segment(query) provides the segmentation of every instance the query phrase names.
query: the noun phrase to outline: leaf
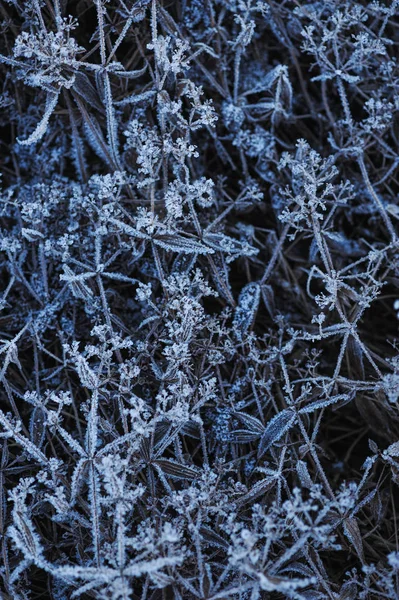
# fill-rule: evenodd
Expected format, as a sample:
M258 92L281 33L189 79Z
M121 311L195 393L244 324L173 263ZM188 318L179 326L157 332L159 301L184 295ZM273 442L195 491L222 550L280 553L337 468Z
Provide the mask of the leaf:
M352 516L357 513L361 510L363 509L363 507L372 502L372 501L377 493L377 489L375 489L370 492L360 501L352 512Z
M152 238L154 243L158 246L166 250L190 254L211 254L215 251L209 248L208 248L201 243L197 241L179 236L181 235L165 234L167 235L162 235Z
M122 69L120 70L114 70L111 72L119 77L120 77L128 79L136 79L144 75L148 67L147 63L141 69L139 69L132 71L126 71ZM156 90L151 91L152 95L156 94Z
M156 425L154 440L155 447L158 447L161 443L163 444L168 437L172 429L171 423L166 420L162 420L164 421L159 421Z
M119 157L118 131L113 104L112 92L108 74L105 72L104 79L105 103L106 108L107 128L107 138L111 153L115 162L118 163Z
M71 508L77 500L83 481L86 477L88 469L89 461L85 458L81 458L78 462L74 470L72 477L71 489L70 504Z
M139 452L140 456L146 463L150 463L151 461L151 444L148 438L143 437L143 438L140 445Z
M338 402L341 400L348 400L348 395L344 394L340 395L334 396L328 399L323 400L319 400L299 409L299 414L308 414L313 412L316 410L321 409Z
M306 577L312 577L313 573L313 571L310 567L299 562L296 562L296 561L291 563L285 567L281 569L279 569L279 574L286 573L298 573Z
M344 533L355 549L358 556L364 564L364 555L362 538L358 523L356 517L349 517L344 520Z
M258 450L258 458L261 458L273 444L279 440L292 426L296 420L296 413L291 409L284 409L271 420L266 427L260 442Z
M347 581L349 582L344 583L341 588L339 592L339 596L340 600L356 600L357 597L358 599L358 588L356 582L352 581Z
M313 239L310 245L309 252L309 262L312 264L316 263L318 254L319 254L319 247L317 243L316 239Z
M48 93L46 101L46 107L45 112L41 120L34 131L27 139L23 140L18 139L19 144L24 145L31 145L38 142L43 137L47 130L48 124L51 116L54 111L57 104L58 103L59 93Z
M204 541L211 545L213 545L226 550L229 548L229 543L221 536L214 531L209 527L205 525L202 525L199 530L199 534L200 533Z
M251 282L242 289L239 297L233 320L233 325L238 336L241 340L243 334L251 327L255 319L259 307L260 297L260 285L257 283Z
M253 502L256 498L262 495L269 490L276 484L277 480L277 476L272 476L254 484L248 492L240 497L236 502L241 505L245 504L249 502Z
M256 440L261 436L260 432L256 433L246 430L236 430L229 433L229 440L233 442L234 443L248 443Z
M73 86L73 90L79 94L83 99L87 101L90 107L94 107L100 111L103 111L103 107L99 96L97 91L92 84L89 79L87 75L81 72L78 72L75 74L75 78Z
M110 155L99 124L93 115L89 114L79 97L75 92L73 95L81 113L83 120L83 128L88 142L95 153L106 163L114 169L116 168L113 160Z
M33 409L32 414L30 419L29 430L30 439L34 445L40 449L42 447L45 435L45 429L46 417L45 413L42 408L37 406Z
M121 100L114 103L117 106L124 106L130 104L137 104L139 103L147 100L154 97L157 93L153 90L149 90L149 91L138 94L136 93L129 96Z
M365 380L365 373L363 355L363 351L358 341L351 336L347 342L348 364L353 378L360 380Z
M175 479L190 480L197 478L199 473L198 469L191 467L189 467L168 459L158 459L152 462L157 465L158 465L165 474Z
M274 293L273 288L269 285L262 285L261 290L262 298L265 306L271 318L274 318L275 312L275 306Z
M368 443L369 447L371 451L375 454L377 454L379 451L378 445L377 444L374 440L370 439L369 438Z
M306 462L302 461L303 460L298 460L296 467L297 473L301 483L302 487L304 487L310 489L312 488L313 484L312 480L310 476Z
M385 452L388 456L395 457L399 457L399 441L390 445L384 452L385 455Z
M392 421L386 412L381 410L373 398L364 395L356 397L355 401L356 407L362 417L368 424L372 431L374 431L377 435L385 437L387 440L392 439L393 432L392 431Z
M198 440L201 438L198 424L193 421L186 422L182 430L182 434Z
M22 228L21 231L22 236L30 242L33 242L44 239L45 236L38 230L37 229L27 228Z
M264 426L261 421L254 417L245 413L239 412L234 412L233 415L236 418L243 424L253 433L262 434L264 430Z

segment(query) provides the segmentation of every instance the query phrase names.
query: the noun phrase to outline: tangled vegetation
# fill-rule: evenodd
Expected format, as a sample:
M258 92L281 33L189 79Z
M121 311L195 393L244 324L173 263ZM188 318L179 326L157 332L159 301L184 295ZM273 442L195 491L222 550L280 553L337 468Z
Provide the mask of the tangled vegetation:
M0 2L0 155L2 176L0 198L0 464L0 597L5 600L170 600L396 600L399 596L399 339L399 180L399 0L4 0Z

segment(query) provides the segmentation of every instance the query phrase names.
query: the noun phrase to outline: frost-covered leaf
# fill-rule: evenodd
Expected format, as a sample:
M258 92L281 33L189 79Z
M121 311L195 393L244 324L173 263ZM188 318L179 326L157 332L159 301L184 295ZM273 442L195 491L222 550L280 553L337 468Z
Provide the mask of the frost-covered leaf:
M264 426L262 422L258 419L252 415L243 412L237 411L233 413L234 417L238 419L242 424L246 426L248 430L255 434L262 434L264 430Z
M30 438L33 444L39 448L41 448L43 444L45 435L46 416L44 410L40 407L34 407L30 420L29 428Z
M392 444L383 452L385 453L389 456L395 457L399 457L399 442L396 442Z
M188 238L186 238L180 235L164 234L166 235L160 235L152 238L154 243L158 246L166 250L187 254L212 254L214 250L195 240Z
M103 109L100 97L99 97L98 93L90 81L89 77L83 72L77 72L75 78L73 88L89 105L95 107L96 109L101 111Z
M258 439L261 435L261 433L247 430L234 430L230 432L229 436L232 442L235 443L242 444L249 443Z
M252 325L255 320L257 312L259 307L261 288L259 284L254 282L255 283L250 283L245 286L240 293L234 315L233 324L238 336L241 337Z
M209 527L205 525L202 525L199 532L205 542L210 545L215 546L224 550L227 550L229 546L228 542L224 538Z
M364 553L362 537L357 518L355 517L347 517L344 521L344 532L347 537L353 546L359 558L364 562Z
M273 417L266 426L258 447L258 458L261 458L273 444L280 440L283 435L294 425L297 417L295 412L291 409L285 409Z
M192 480L198 477L198 470L192 467L188 467L171 460L167 459L158 459L154 461L154 464L159 466L166 475L176 479L188 480Z
M250 502L254 502L258 498L263 495L271 489L277 482L277 477L271 476L264 479L252 485L250 490L246 493L241 496L237 501L240 504L246 504Z
M43 116L41 120L33 132L29 136L28 138L24 140L18 139L19 144L26 146L31 145L38 142L45 134L47 130L51 115L52 115L58 102L59 96L58 92L52 94L48 94L47 98L45 111Z
M343 394L334 396L322 400L318 400L307 405L301 408L298 412L301 414L307 414L311 413L315 411L337 403L341 401L347 401L351 398L348 395Z
M313 484L306 462L302 461L303 460L298 460L296 467L297 473L302 486L311 489Z

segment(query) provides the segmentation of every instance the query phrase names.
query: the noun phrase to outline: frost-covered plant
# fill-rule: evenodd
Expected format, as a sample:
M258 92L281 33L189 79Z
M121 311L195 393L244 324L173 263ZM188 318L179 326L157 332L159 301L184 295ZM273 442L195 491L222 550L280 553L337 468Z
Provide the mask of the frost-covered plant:
M0 547L0 596L5 599L192 600L374 600L399 598L396 488L399 484L398 233L398 2L359 0L220 0L169 2L162 0L7 0L1 4L0 110L2 177L0 195Z

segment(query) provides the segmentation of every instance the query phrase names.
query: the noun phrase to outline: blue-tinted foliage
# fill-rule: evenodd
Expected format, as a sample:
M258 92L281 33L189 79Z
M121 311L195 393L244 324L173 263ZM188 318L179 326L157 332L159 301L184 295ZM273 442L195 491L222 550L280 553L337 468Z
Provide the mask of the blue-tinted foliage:
M399 472L399 301L398 220L399 2L395 0L181 0L0 0L0 152L2 175L0 195L0 597L5 600L73 599L124 600L375 600L399 598L399 557L397 524Z

